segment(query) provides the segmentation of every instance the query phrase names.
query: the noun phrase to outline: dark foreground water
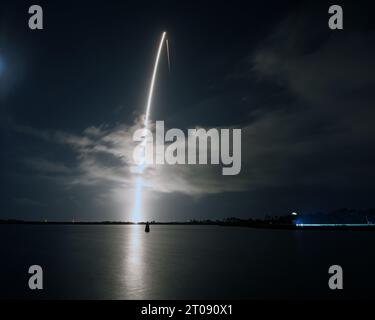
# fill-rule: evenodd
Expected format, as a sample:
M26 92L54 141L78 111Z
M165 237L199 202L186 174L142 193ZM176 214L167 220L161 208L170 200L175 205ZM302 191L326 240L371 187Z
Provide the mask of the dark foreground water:
M348 298L375 297L375 232L263 230L259 229L206 226L151 226L150 234L144 233L144 226L102 226L0 225L0 297L16 298L125 299L198 299L311 298ZM342 265L344 273L344 291L331 291L328 287L328 267L335 264ZM28 267L34 264L42 266L44 273L44 290L36 292L28 289Z

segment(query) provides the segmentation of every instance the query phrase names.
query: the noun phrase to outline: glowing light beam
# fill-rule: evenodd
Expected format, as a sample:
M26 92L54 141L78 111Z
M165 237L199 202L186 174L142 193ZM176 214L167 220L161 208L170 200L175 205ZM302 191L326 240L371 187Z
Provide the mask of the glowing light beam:
M166 32L163 32L161 38L158 48L151 79L146 108L146 112L144 120L144 124L145 136L148 128L149 117L152 104L152 101L155 83L157 75L158 67L162 49L165 42L167 47L168 66L170 67L169 52L168 41L166 38ZM136 179L135 191L133 213L133 221L136 222L140 221L142 206L142 197L143 181L142 174L145 168L145 164L144 149L141 155L141 160L138 166L136 171L138 175ZM146 137L143 142L144 147L146 143Z

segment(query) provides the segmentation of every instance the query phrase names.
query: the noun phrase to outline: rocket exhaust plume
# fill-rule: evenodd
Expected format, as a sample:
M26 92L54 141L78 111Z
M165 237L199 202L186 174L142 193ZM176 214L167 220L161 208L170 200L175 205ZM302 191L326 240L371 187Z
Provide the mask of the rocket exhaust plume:
M168 41L166 38L166 32L163 32L161 38L158 48L156 56L153 70L150 85L147 102L146 108L146 112L144 120L145 138L143 142L144 146L146 143L146 131L148 128L149 117L152 104L152 101L155 83L157 75L158 67L162 49L165 42L166 44L168 63L169 69L170 67L169 52ZM145 168L144 160L144 156L142 155L142 159L140 164L139 164L137 169L138 175L136 179L135 193L133 213L133 220L138 222L140 217L141 211L141 205L143 184L143 180L141 175Z

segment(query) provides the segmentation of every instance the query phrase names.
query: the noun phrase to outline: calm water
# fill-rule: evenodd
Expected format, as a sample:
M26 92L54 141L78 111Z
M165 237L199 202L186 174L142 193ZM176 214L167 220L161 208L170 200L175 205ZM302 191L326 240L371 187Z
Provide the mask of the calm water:
M219 298L223 299L272 298L318 298L375 297L375 232L301 231L265 230L208 226L151 226L151 233L145 234L143 226L102 226L0 225L0 268L1 276L0 297L45 298L131 299L180 299ZM44 290L38 292L27 290L28 267L33 264L42 265L44 272ZM342 265L344 272L344 290L339 292L328 290L328 267L334 264Z

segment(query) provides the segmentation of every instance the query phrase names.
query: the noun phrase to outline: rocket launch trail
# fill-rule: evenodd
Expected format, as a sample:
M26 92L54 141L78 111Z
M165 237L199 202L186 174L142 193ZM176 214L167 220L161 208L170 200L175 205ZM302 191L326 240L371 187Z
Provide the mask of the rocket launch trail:
M167 54L168 62L168 66L170 69L169 50L168 41L166 37L166 32L163 32L159 44L156 56L153 70L150 85L147 101L146 110L144 121L144 125L145 133L148 128L149 119L152 103L154 88L157 76L157 74L160 58L164 43L166 43ZM140 220L141 211L142 205L142 197L143 181L142 174L145 168L144 159L144 153L141 157L141 163L138 165L137 170L138 176L136 177L135 194L134 198L133 217L133 221L136 222ZM144 146L146 141L146 137L143 142Z
M156 79L159 62L161 53L166 37L166 32L163 32L159 45L156 57L153 71L151 81L148 97L146 109L146 113L144 125L146 129L148 126L148 121L152 102L154 87ZM168 62L169 60L169 52L168 54Z

